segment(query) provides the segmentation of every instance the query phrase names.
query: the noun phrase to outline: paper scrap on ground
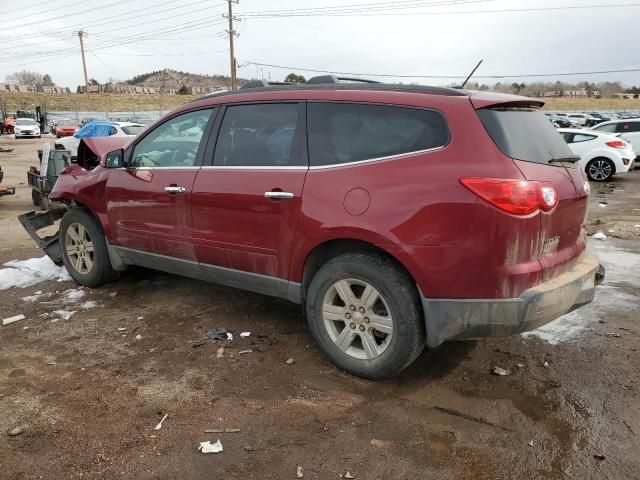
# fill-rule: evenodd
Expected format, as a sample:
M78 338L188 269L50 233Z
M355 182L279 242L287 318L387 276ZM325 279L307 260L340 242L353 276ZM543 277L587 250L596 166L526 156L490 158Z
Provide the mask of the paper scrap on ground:
M251 332L241 332L240 335L241 338L245 338L250 336L251 334Z
M21 314L6 318L2 320L2 325L5 326L18 321L22 320L26 318L24 315Z
M0 269L0 290L16 287L23 288L47 281L56 280L60 282L72 280L64 267L58 267L46 256L39 258L33 258L21 261L14 260L4 264L7 268Z
M199 445L198 450L202 452L203 453L219 453L223 451L223 447L219 439L218 440L218 441L214 443L209 442L211 441L201 442Z

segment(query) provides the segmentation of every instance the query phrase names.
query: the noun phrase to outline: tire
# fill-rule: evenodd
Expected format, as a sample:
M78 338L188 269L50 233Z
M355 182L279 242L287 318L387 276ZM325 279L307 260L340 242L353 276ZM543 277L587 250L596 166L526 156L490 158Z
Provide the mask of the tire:
M610 159L603 157L598 157L588 162L585 170L587 176L590 181L601 182L605 182L610 180L616 172L615 165Z
M112 268L109 257L104 233L99 223L87 210L80 208L72 208L65 213L61 221L59 237L64 264L68 272L77 283L89 287L97 287L114 280L118 277L118 273ZM75 246L81 250L72 253L68 252ZM81 242L74 240L74 236L83 240ZM84 256L83 260L78 260L79 256ZM87 246L87 238L91 244ZM92 251L86 247L92 246ZM89 257L89 262L85 259Z
M423 316L418 293L410 277L393 263L380 256L363 254L345 254L332 259L319 269L311 281L307 294L306 313L312 335L321 350L338 367L354 375L369 379L378 379L396 374L413 362L424 349L426 336ZM364 300L368 291L378 295L373 303ZM351 294L350 302L343 301Z
M38 191L34 190L32 190L31 193L32 202L35 207L40 207L41 203L41 195Z

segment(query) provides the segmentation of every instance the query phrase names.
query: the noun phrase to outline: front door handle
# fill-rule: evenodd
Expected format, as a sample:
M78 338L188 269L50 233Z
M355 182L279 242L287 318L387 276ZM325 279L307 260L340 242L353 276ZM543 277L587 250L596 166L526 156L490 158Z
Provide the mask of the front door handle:
M184 193L186 192L186 188L185 187L177 186L166 186L165 188L164 186L164 191L168 193Z
M276 191L269 191L264 193L265 198L276 199L292 199L294 196L294 194L290 192Z

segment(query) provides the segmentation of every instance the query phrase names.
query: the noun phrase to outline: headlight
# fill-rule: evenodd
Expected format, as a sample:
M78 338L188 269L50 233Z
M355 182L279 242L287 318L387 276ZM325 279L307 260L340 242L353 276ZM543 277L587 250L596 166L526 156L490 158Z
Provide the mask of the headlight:
M21 131L19 127L14 127L14 132L16 133L20 133L20 131Z

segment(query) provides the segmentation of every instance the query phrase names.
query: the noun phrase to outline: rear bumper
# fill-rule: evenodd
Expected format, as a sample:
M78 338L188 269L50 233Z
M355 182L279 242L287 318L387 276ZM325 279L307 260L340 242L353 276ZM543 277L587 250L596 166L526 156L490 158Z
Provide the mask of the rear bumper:
M523 292L519 297L507 299L433 299L422 297L422 301L427 331L427 346L432 348L448 340L510 335L533 330L593 300L596 286L604 279L604 268L600 265L596 255L587 253L572 269L550 280Z
M0 186L0 196L11 195L15 194L15 188L13 187L4 187ZM1 180L1 175L0 178Z

